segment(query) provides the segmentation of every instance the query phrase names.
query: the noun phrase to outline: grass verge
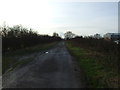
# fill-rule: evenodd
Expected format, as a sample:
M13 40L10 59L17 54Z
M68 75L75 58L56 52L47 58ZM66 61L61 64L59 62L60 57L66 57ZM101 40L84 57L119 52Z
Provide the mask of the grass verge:
M118 83L118 79L119 75L118 76L118 71L106 65L106 66L101 62L107 58L105 57L109 57L105 55L104 55L101 53L98 54L98 52L93 51L83 48L82 48L75 46L73 42L71 41L67 41L66 44L67 47L72 56L76 57L76 59L79 64L82 68L85 73L87 79L86 84L87 82L87 87L90 88L117 88L119 87Z
M34 58L30 58L32 57L25 59L17 62L15 63L10 67L8 71L11 71L14 70L19 64L22 68L22 66L26 66L25 65L33 60L34 60Z
M25 60L18 61L18 59L22 56L28 55L34 53L36 53L42 51L47 50L53 47L58 43L56 42L51 43L41 44L36 46L23 49L18 50L11 52L9 52L5 54L3 54L2 59L2 71L3 75L9 68L10 70L10 71L14 69L17 65L22 64L24 64L30 62L32 58L29 58Z

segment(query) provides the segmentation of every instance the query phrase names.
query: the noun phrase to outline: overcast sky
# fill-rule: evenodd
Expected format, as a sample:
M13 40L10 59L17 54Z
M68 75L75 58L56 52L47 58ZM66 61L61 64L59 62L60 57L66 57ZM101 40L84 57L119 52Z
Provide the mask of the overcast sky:
M56 32L60 34L61 35L67 31L71 31L76 34L79 35L92 35L96 33L104 34L108 32L118 32L118 2L87 2L88 0L85 2L79 2L79 0L35 0L0 0L0 25L2 25L4 21L8 26L20 24L26 27L35 29L35 31L37 31L41 34L47 34L52 35L53 32ZM114 1L118 1L116 0L111 0ZM104 0L107 1L109 0ZM95 0L91 0L93 1Z

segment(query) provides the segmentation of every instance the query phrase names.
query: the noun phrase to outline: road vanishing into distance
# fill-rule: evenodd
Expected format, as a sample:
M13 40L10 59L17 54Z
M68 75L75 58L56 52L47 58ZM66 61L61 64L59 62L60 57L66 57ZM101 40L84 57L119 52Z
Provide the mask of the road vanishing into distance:
M23 67L21 67L17 68L10 72L4 74L3 77L3 88L82 88L84 87L81 82L79 76L80 76L80 72L78 76L78 72L75 70L76 64L75 66L74 60L67 50L64 44L64 42L61 42L53 48L49 50L48 51L41 54L42 53L37 53L37 54L33 60Z

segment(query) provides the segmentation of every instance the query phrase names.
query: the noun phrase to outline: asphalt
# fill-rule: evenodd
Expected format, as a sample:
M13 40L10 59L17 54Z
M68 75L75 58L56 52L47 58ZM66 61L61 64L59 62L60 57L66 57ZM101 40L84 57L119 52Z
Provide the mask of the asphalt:
M14 70L14 71L7 73L6 72L4 76L3 74L3 88L83 88L82 83L78 77L76 77L80 75L76 75L76 73L72 56L69 53L64 44L64 42L60 42L57 46L53 48L42 54L40 53L37 54L33 61L28 64L25 66Z

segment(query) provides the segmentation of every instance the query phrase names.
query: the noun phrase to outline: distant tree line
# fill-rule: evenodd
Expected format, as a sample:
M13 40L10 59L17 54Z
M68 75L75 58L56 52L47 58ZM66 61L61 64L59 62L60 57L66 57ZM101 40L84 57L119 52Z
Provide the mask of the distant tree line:
M2 51L3 53L8 51L13 50L19 49L32 46L39 44L48 43L58 41L62 40L61 39L58 35L55 34L54 36L45 35L41 35L31 29L29 29L25 28L20 25L16 25L12 27L6 26L0 27L1 31L0 29L0 35L2 35Z
M102 38L97 38L90 36L84 37L83 39L83 36L80 36L76 35L70 31L66 32L64 35L66 40L72 40L73 42L78 44L78 46L85 47L85 48L94 49L101 52L110 53L117 55L118 53L119 47L120 49L120 44L117 45L116 43L111 40L112 41L108 41L101 37ZM100 35L99 34L95 34L95 35L100 37Z
M76 37L71 39L73 42L78 43L79 46L85 48L83 47L96 50L100 52L111 53L117 55L118 53L118 49L120 45L118 45L112 41L107 41L103 38L98 39L96 38L88 37L84 38L81 36L76 36Z

